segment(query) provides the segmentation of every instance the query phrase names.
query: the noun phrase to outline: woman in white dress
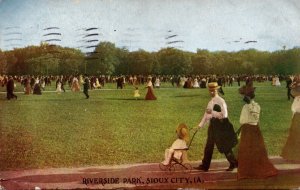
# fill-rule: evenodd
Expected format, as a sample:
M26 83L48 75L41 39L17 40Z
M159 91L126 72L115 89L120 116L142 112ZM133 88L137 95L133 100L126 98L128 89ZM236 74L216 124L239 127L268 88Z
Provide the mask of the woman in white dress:
M183 87L187 79L187 77L186 79L183 75L183 77L180 77L180 86Z
M61 82L59 81L58 80L56 92L59 94L62 92L61 86Z
M96 78L96 82L94 84L94 88L98 89L101 88L101 84L99 82L98 78Z
M155 88L160 88L160 80L158 76L155 81L155 85L154 83Z
M199 83L197 78L195 78L193 84L193 88L199 88Z
M276 77L275 78L275 86L280 86L281 84L278 76Z

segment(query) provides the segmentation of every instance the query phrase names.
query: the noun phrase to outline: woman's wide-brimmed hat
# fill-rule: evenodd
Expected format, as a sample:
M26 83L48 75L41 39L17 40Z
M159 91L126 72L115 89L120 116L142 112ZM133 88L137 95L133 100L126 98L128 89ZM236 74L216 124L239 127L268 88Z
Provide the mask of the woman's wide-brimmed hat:
M217 82L212 82L208 83L208 90L210 91L214 91L220 88L220 87Z
M255 93L255 89L257 88L253 87L253 85L252 81L250 82L249 82L245 85L244 85L240 88L239 89L239 93L245 96L247 96L251 98L254 98L255 94L253 93Z
M298 96L300 96L300 81L298 81L291 84L291 95L295 97Z
M189 139L189 134L188 127L183 123L182 123L176 128L176 132L178 137L179 138L187 142Z

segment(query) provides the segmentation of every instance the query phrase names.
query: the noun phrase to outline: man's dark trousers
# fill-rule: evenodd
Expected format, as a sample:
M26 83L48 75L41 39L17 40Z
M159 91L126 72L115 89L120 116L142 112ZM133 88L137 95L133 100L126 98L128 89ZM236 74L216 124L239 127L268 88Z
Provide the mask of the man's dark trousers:
M205 169L209 169L213 153L214 147L216 140L216 136L214 133L214 127L216 126L210 125L208 128L208 135L206 144L204 153L204 157L202 161L202 164ZM230 166L235 166L237 165L237 161L231 149L230 150L225 153L224 153L226 157L230 164Z

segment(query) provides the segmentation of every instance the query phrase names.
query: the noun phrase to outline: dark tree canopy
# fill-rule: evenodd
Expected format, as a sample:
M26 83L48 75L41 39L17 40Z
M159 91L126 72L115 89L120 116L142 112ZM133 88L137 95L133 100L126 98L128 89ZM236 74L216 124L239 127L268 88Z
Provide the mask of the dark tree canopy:
M300 73L300 48L296 48L285 50L280 50L272 52L262 51L251 49L234 52L219 51L211 52L207 50L198 49L196 53L188 52L173 48L166 48L162 49L157 52L148 52L142 49L131 52L124 48L117 48L114 43L108 42L101 42L96 45L92 51L88 53L84 53L77 49L64 47L42 43L38 46L30 46L23 48L18 48L8 51L0 51L0 74L25 74L44 75L49 74L53 75L66 74L88 73L94 75L102 74L109 75L132 74L161 74L168 75L211 74L280 74L284 75Z

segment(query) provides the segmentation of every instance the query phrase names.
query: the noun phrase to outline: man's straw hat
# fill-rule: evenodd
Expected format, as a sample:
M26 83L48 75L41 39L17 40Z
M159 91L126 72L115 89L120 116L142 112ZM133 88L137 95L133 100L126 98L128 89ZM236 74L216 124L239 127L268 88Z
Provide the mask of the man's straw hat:
M208 90L210 91L214 91L220 88L220 87L217 82L212 82L208 83Z

